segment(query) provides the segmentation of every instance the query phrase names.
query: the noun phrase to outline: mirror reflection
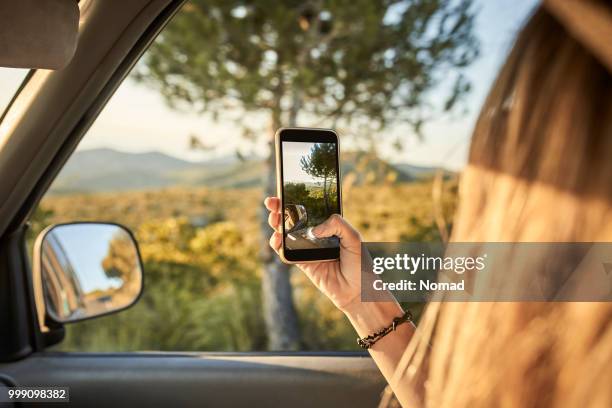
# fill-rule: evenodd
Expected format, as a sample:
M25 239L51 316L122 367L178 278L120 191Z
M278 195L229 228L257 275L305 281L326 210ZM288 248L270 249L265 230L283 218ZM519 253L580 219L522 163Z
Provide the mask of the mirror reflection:
M296 204L285 204L284 217L285 228L286 234L303 228L307 226L308 218L307 212L305 206Z
M142 273L140 259L136 245L131 235L121 226L111 224L77 223L56 226L46 233L40 246L40 257L45 303L48 315L58 322L68 322L109 313L129 306L137 299L142 287Z

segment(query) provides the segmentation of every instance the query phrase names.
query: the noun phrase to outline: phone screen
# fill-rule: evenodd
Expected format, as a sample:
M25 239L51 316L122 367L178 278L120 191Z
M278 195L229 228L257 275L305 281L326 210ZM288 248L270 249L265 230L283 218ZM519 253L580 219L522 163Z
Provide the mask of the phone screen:
M340 189L337 136L333 131L292 129L281 134L282 185L283 233L285 257L290 260L336 259L339 251L339 241L337 237L318 238L313 235L312 228L324 222L333 214L341 214L340 201Z

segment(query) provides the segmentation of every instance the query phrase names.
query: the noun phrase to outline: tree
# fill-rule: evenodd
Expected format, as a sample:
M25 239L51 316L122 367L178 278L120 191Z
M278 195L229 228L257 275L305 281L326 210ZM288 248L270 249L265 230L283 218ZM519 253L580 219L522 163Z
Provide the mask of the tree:
M107 254L102 261L102 267L107 277L112 278L121 279L123 285L134 275L134 271L138 266L137 262L138 260L135 247L131 238L125 232L121 231L114 235L110 242Z
M309 197L309 193L304 183L284 183L284 195L286 204L298 204L303 205L307 202Z
M294 0L193 0L184 7L153 45L136 71L137 79L159 90L170 106L234 119L244 128L245 144L267 138L272 153L273 133L278 127L304 124L352 129L354 134L371 136L393 123L408 123L418 133L425 118L436 113L435 104L428 103L427 93L444 80L453 80L447 100L438 103L441 112L451 109L470 88L460 71L477 56L478 46L473 34L474 13L471 0L314 0L305 2ZM264 310L270 347L274 349L294 349L299 347L298 321L294 309L287 267L272 253L266 243L262 245ZM266 195L275 195L274 154L270 154L267 160L268 174L264 186ZM261 229L264 237L269 234L266 211L262 208ZM269 131L259 131L253 124L268 117ZM253 115L248 121L242 119L247 112Z
M327 185L328 185L328 180L332 183L334 183L336 179L336 149L334 144L328 143L317 143L312 147L309 155L301 158L300 163L302 170L315 178L323 178L323 195L325 206L326 214L329 214L330 209Z

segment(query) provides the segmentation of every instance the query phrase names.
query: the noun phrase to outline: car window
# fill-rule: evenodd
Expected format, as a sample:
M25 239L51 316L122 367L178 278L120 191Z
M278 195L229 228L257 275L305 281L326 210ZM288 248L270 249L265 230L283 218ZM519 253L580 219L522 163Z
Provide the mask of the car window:
M29 70L27 69L5 68L0 68L0 118L2 118L4 112L21 85Z
M466 161L471 126L511 38L534 2L523 2L510 13L498 13L510 2L442 2L430 7L417 7L421 2L388 2L367 0L359 7L333 1L323 3L265 2L261 5L247 5L240 1L189 1L160 35L103 110L34 212L31 220L34 233L53 223L90 220L119 222L130 228L138 239L145 267L145 292L137 304L125 312L68 326L65 340L56 347L63 350L106 351L149 350L244 351L279 349L324 350L356 350L355 334L345 318L296 268L287 268L290 295L269 292L264 285L272 257L266 244L271 232L263 218L262 201L270 186L271 135L280 126L334 127L341 136L344 215L368 241L440 241L448 238L457 201L457 178ZM270 313L270 301L283 311L280 321ZM406 305L418 316L422 304Z

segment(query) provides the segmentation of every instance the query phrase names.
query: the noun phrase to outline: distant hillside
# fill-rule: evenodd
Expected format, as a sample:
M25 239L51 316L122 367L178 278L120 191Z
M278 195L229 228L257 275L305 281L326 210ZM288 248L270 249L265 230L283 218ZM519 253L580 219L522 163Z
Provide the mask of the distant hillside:
M419 166L403 163L392 164L392 166L402 173L412 175L415 179L420 179L432 177L441 169L445 177L455 176L455 172L437 167Z
M263 160L253 160L241 161L237 160L232 161L228 161L223 164L211 164L207 162L200 163L187 169L173 173L173 177L182 184L226 188L244 188L257 186L261 184L265 168Z
M56 192L77 191L102 191L158 188L176 184L176 180L170 174L185 170L190 167L191 163L157 152L137 153L129 153L108 149L94 149L76 152L69 160L52 186L52 191Z
M191 162L172 157L159 152L129 153L105 148L79 151L72 156L51 187L51 193L115 191L154 189L173 186L203 186L225 188L246 188L260 185L263 179L265 168L263 160L257 159L242 161L230 156L199 162ZM392 173L396 182L409 182L435 172L435 168L418 167L405 164L390 164L379 158L368 156L364 153L347 153L342 156L342 173L355 172L357 183L380 181Z
M153 189L181 185L187 186L200 184L196 175L202 176L216 174L221 169L228 171L239 164L238 160L232 157L227 157L196 163L183 160L158 152L132 153L116 151L110 148L77 151L69 160L51 187L51 191L55 193L111 191L123 191L139 189Z
M341 170L343 175L353 173L356 175L356 184L381 182L391 177L397 182L411 182L417 178L410 172L406 172L391 164L367 152L348 152L341 155Z

